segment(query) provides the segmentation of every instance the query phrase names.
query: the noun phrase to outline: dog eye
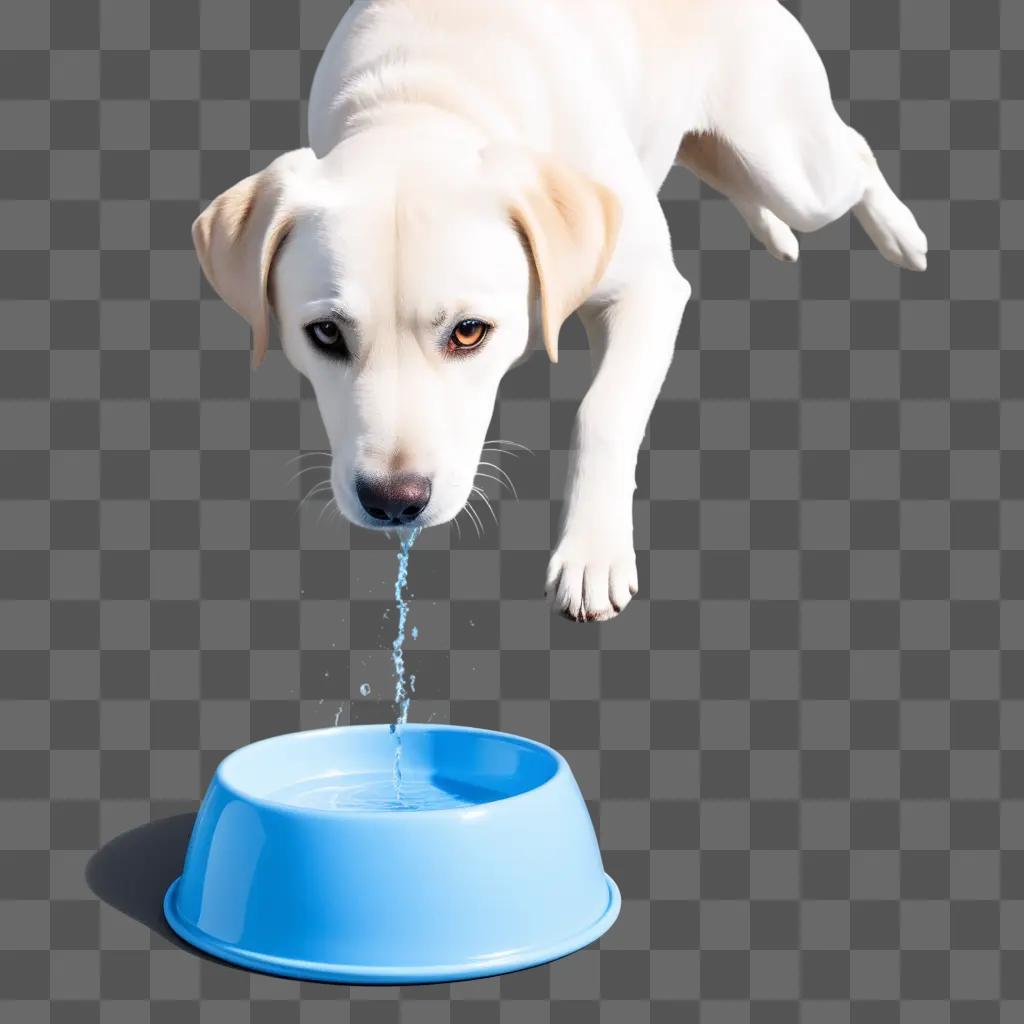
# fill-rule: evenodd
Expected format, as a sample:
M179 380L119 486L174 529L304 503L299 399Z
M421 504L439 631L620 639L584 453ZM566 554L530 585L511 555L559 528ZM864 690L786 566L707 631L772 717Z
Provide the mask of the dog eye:
M480 346L486 337L490 328L488 324L478 320L465 320L457 324L449 338L448 345L448 353L457 353L470 351Z
M314 346L328 356L337 359L349 359L349 354L341 330L338 324L332 320L324 320L311 323L304 327L304 331L307 337Z

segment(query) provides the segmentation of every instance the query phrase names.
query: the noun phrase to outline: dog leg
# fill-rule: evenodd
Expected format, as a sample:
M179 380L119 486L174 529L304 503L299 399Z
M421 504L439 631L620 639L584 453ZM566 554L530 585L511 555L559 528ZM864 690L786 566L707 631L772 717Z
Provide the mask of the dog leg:
M633 279L612 301L587 305L579 311L601 365L579 409L562 536L548 566L547 592L555 610L576 621L598 621L612 618L626 606L638 589L632 510L637 455L653 405L669 368L681 319L691 288L676 270L670 252L647 265L635 265Z
M853 209L854 214L881 254L892 263L902 268L919 272L927 269L928 240L909 208L899 199L885 179L866 141L851 129L855 146L868 167L869 182L862 199Z
M792 230L766 207L756 203L750 203L734 199L734 204L746 222L753 236L759 240L773 257L784 262L795 262L799 255L799 244Z
M798 246L792 230L813 233L852 210L886 259L909 270L926 269L927 240L909 209L893 194L865 140L841 119L834 106L825 69L809 37L789 11L779 3L744 4L742 18L728 5L720 6L720 65L709 88L703 129L684 136L676 160L733 201L754 233L777 258L794 259Z
M676 162L686 167L713 188L729 198L746 222L751 232L775 258L787 262L794 262L799 257L799 245L792 229L764 205L755 181L734 150L724 139L709 133L693 133L685 137L677 155Z

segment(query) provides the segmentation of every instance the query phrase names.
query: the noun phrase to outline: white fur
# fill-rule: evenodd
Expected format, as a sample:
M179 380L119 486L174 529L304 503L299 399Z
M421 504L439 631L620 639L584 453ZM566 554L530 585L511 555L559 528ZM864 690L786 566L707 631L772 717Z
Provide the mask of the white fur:
M352 521L370 526L352 491L355 471L385 471L393 460L435 479L424 525L449 521L468 499L500 378L540 335L529 259L508 220L497 183L478 155L497 141L545 153L610 188L621 204L621 229L607 270L579 310L600 364L579 413L563 531L550 564L547 583L555 608L574 619L606 619L620 611L638 590L631 515L636 457L649 416L668 369L690 287L678 273L657 193L677 157L730 197L758 239L780 259L795 260L800 252L793 230L814 231L853 209L885 256L902 266L923 270L927 243L912 215L889 189L864 141L837 117L820 60L801 27L776 0L379 0L354 3L331 38L314 79L308 111L312 155L290 186L299 214L276 267L274 300L286 355L314 386L334 454L332 481L340 508ZM300 328L305 314L330 302L343 302L357 320L354 367L331 364L312 351ZM465 360L443 360L427 325L438 307L498 324L482 350ZM679 151L688 133L710 133L717 150Z

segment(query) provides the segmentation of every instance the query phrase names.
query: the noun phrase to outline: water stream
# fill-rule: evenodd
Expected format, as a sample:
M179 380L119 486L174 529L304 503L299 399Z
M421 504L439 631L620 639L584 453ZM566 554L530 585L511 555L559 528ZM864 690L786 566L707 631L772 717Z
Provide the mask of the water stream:
M392 659L395 677L395 701L397 708L397 719L390 727L395 740L395 750L393 770L393 783L395 799L400 804L402 800L402 728L407 722L411 696L415 691L415 676L410 674L406 679L404 655L404 647L409 606L404 591L407 583L410 551L420 531L416 528L402 533L398 559L398 569L394 586L394 595L398 616L397 632L392 644ZM414 628L413 637L418 634Z

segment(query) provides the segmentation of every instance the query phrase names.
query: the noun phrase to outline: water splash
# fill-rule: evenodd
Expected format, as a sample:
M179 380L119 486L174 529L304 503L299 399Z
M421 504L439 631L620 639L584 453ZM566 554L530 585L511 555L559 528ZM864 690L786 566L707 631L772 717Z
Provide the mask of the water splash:
M415 693L415 676L411 675L406 680L404 654L404 647L409 606L404 591L407 582L410 551L420 531L416 528L403 533L398 556L398 570L394 586L394 595L398 617L397 633L392 643L392 659L395 676L395 701L398 710L397 721L391 725L391 732L395 739L395 751L393 773L393 781L396 800L401 801L402 775L401 761L402 749L401 731L408 719L410 693Z

